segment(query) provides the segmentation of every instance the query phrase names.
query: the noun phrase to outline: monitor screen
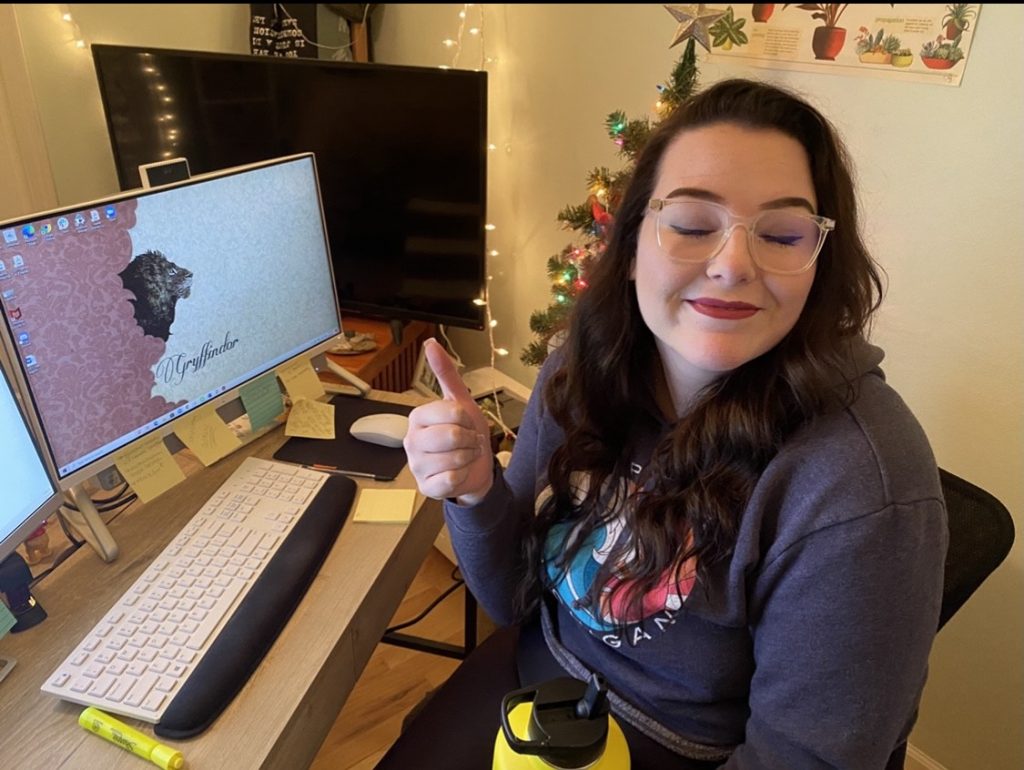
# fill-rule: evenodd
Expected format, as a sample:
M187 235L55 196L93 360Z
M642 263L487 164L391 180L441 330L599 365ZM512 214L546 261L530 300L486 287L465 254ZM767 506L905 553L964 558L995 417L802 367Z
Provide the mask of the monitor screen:
M92 45L92 50L121 189L140 186L139 166L167 158L185 157L194 173L300 152L313 152L317 159L340 306L346 311L388 319L417 319L483 330L484 310L475 302L485 294L486 128L486 72L307 60Z
M73 483L110 464L110 454L208 401L224 402L239 386L295 357L320 353L341 330L313 157L309 154L208 175L170 186L128 194L0 224L0 302L25 384L39 419L46 445L61 482Z
M10 382L5 372L0 371L0 487L3 491L3 500L0 504L0 562L10 554L60 503L59 489L47 467L18 404Z

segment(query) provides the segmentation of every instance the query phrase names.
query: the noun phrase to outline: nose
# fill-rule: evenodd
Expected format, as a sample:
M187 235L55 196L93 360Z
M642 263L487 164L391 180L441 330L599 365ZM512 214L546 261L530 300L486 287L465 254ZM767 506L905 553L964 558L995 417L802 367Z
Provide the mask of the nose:
M718 250L707 262L706 274L711 278L725 281L730 284L741 284L753 280L757 274L757 268L751 253L751 235L749 229L744 224L735 224L727 231L724 239Z

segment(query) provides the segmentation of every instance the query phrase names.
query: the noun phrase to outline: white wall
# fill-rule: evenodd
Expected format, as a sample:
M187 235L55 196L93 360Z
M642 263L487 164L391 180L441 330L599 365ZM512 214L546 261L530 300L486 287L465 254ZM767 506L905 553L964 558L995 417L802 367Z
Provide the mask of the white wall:
M962 85L957 88L840 76L750 69L701 54L703 84L733 74L767 78L795 87L817 102L841 129L857 163L867 239L890 276L890 291L874 337L888 352L886 371L929 433L941 465L991 490L1014 511L1018 530L1024 533L1024 392L1024 332L1022 328L1024 216L1024 71L1015 59L1024 6L984 6ZM497 226L490 245L502 253L490 262L497 342L513 352L498 365L518 379L531 384L536 372L518 363L518 353L532 337L526 324L530 313L549 304L545 262L571 239L554 219L562 207L585 200L585 175L592 166L621 166L604 130L604 118L615 108L637 117L652 110L656 84L666 80L683 47L668 48L677 24L661 5L483 5L490 88L491 163L489 169L489 217ZM1024 546L1019 543L1004 564L938 637L914 745L950 770L1016 770L1024 765ZM88 52L74 49L55 5L15 6L61 203L72 203L116 191L116 179ZM71 5L87 41L236 52L247 50L248 5ZM375 59L390 63L434 65L450 63L442 40L457 35L460 5L383 4L374 15ZM484 334L455 331L452 335L467 359L482 362L488 355ZM461 66L474 66L480 58L475 41L467 36Z

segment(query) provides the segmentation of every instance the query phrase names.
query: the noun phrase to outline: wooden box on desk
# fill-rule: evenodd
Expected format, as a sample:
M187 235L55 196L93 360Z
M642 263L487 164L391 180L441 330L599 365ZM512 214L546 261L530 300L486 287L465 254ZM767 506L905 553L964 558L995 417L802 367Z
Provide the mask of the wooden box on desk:
M394 342L390 327L386 322L364 318L345 316L343 320L343 328L348 331L371 335L378 346L374 350L354 355L340 355L328 354L333 361L371 385L374 389L399 393L410 388L422 343L437 332L435 325L420 321L411 321L404 328L400 345ZM324 381L339 384L345 384L333 374L321 372L320 376Z

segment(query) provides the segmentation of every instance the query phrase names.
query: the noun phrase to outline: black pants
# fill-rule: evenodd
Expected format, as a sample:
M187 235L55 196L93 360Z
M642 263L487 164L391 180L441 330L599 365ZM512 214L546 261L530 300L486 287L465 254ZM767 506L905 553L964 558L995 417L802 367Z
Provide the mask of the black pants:
M566 674L552 658L545 645L538 625L525 627L521 645L519 627L500 628L472 653L430 699L388 752L376 766L377 770L491 770L495 738L500 727L501 699L508 692ZM710 770L718 764L685 759L654 742L620 719L619 723L627 739L633 770Z

